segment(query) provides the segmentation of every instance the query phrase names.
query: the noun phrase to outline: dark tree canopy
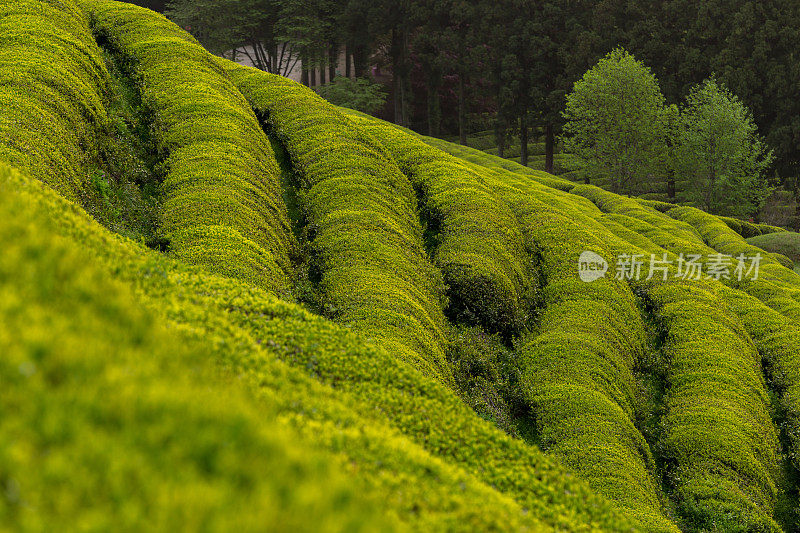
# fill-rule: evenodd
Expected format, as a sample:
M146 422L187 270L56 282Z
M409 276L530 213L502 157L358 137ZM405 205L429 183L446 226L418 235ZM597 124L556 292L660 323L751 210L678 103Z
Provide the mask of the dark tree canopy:
M369 77L368 64L384 65L391 76L390 119L432 135L458 134L464 143L468 132L494 125L500 154L508 134L519 134L524 164L531 129L545 134L546 169L552 170L555 142L562 129L566 96L587 70L610 51L623 46L650 68L658 79L667 104L678 104L692 87L713 75L751 110L754 122L776 156L772 168L800 198L800 191L789 178L800 175L800 4L794 0L711 0L699 3L693 0L603 0L369 0L172 0L167 13L193 31L206 46L219 52L238 46L249 46L256 66L284 74L298 60L305 69L320 68L320 83L330 82L337 73L331 66L343 51L347 61L344 76ZM138 2L158 9L163 2Z

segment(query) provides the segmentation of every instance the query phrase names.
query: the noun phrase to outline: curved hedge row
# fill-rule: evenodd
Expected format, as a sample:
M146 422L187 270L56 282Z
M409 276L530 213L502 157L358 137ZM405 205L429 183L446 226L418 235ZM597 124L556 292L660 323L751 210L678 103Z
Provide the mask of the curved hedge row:
M520 228L514 215L489 187L485 179L465 166L461 161L429 146L397 127L372 118L354 116L353 121L382 144L421 193L423 208L436 232L435 263L442 271L450 299L450 314L460 321L479 324L487 331L498 332L508 338L521 333L529 319L532 295L532 260L526 250Z
M761 370L761 357L739 320L731 314L711 286L680 281L675 283L659 283L647 291L657 317L669 333L664 349L669 361L666 413L662 421L664 433L659 448L668 469L667 475L680 512L690 530L757 531L781 531L773 518L777 496L777 483L781 478L778 435L770 417L770 404Z
M533 408L539 435L543 448L577 470L594 489L612 499L649 531L677 531L666 516L651 451L634 424L634 388L633 369L644 349L644 327L633 295L626 283L611 279L600 280L590 284L580 281L575 273L579 255L587 249L609 259L619 242L609 235L607 239L598 236L602 226L590 220L591 203L576 202L560 191L551 190L521 177L502 176L491 181L497 193L511 207L519 221L529 246L539 251L544 282L543 303L536 331L522 338L517 352L522 362L524 391Z
M611 498L647 530L676 531L675 527L665 515L663 497L654 476L655 470L651 450L634 424L634 390L633 369L644 348L644 329L633 294L625 283L611 280L585 284L576 277L577 257L587 248L611 259L614 249L624 249L624 243L610 234L597 239L596 234L604 230L603 225L592 217L603 215L590 201L547 187L504 169L497 170L473 165L472 169L510 209L519 222L527 248L540 256L545 286L542 293L544 303L535 332L522 338L517 352L522 361L524 393L533 408L540 440L545 449L577 470L598 492Z
M793 323L751 297L713 282L702 290L692 289L677 282L666 284L654 281L644 287L636 283L637 288L671 303L659 311L671 336L666 351L672 358L668 396L668 415L661 421L666 433L657 448L659 458L673 465L669 475L674 485L670 491L688 528L712 527L767 531L778 529L773 517L779 484L783 483L778 457L779 446L775 428L770 418L768 397L759 364L761 354L771 361L786 422L791 456L796 463L798 431L798 380L800 369ZM725 237L729 245L740 244L740 238L710 215L673 219L663 215L661 207L611 194L595 187L579 185L567 190L589 199L605 213L578 207L583 214L601 223L622 242L608 236L604 239L612 244L613 253L667 254L674 261L678 253L716 254L717 250L705 244L706 238L717 244ZM776 296L785 294L784 288L792 288L783 281L780 289L770 282ZM727 248L727 253L752 251ZM593 228L596 236L605 233ZM571 210L562 204L564 213Z
M88 182L88 162L98 149L94 129L107 127L109 122L104 106L104 94L109 75L89 29L87 16L71 2L47 2L31 0L4 2L0 7L0 101L0 158L26 170L72 200L79 200Z
M290 259L296 247L283 200L279 169L271 146L247 103L210 54L182 30L159 14L127 3L104 0L81 3L90 14L94 30L106 39L140 82L142 102L155 113L155 140L158 149L164 156L167 173L164 184L165 196L162 215L162 232L170 240L172 253L182 260L207 267L211 271L238 278L281 294L290 293L293 271Z
M797 465L800 370L798 325L746 293L751 293L781 311L796 309L796 303L786 296L796 291L778 266L768 258L767 280L744 282L722 280L739 290L735 290L711 280L695 285L675 280L673 267L670 271L673 281L665 285L656 280L641 288L657 299L671 302L671 312L664 318L671 336L670 413L662 423L669 432L659 450L662 457L677 464L671 476L679 481L674 488L680 511L691 528L715 527L764 531L780 530L774 520L776 502L786 480L780 467L778 438L769 413L770 405L760 365L762 356L772 368L772 385L779 403L778 422L785 425L789 456ZM699 254L706 258L719 252L702 242L679 238L672 219L660 220L657 215L639 207L637 201L589 188L572 190L591 198L600 206L617 214L610 216L650 241L639 245L642 250L659 255L666 249L670 260L675 261L677 253ZM679 222L691 223L698 233L730 255L757 253L724 223L695 209L670 207ZM774 274L782 275L778 282Z
M797 465L800 331L795 321L720 283L579 281L575 269L580 252L591 249L612 262L619 253L740 250L727 222L698 215L639 203L532 171L453 161L400 130L370 120L364 128L295 83L212 59L187 35L158 16L116 2L86 2L102 39L107 39L142 82L143 97L156 114L157 144L167 157L169 198L165 221L178 257L230 277L218 277L113 236L55 193L0 166L0 237L9 253L0 259L0 313L15 335L1 333L3 390L0 432L12 446L0 451L0 520L24 529L59 529L74 524L101 529L186 526L255 529L274 519L288 529L541 530L676 531L649 445L636 427L642 402L635 372L647 353L645 327L631 285L653 303L652 315L668 329L664 351L671 359L663 433L655 450L667 463L671 491L687 528L777 531L773 517L781 479L778 441L759 364L761 355L769 361L785 414L787 443ZM415 184L442 240L435 253L455 296L473 299L485 327L521 333L534 254L544 283L539 319L518 345L525 396L534 409L537 440L615 504L601 498L539 451L479 418L450 390L443 279L427 258ZM337 326L267 292L288 292L293 245L274 156L257 119L229 76L248 96L289 152L303 188L300 195L319 260L327 312L355 330ZM796 281L770 261L763 280L741 287L790 317L799 312ZM88 138L103 125L102 98L95 119L86 117L79 102L63 107ZM72 167L52 175L77 188L85 154L79 142ZM63 25L82 19L71 0L46 5L67 14ZM18 93L50 94L47 75L30 86L12 85ZM492 302L478 302L476 284L491 288ZM43 143L52 142L59 128L37 132ZM0 114L14 132L15 109ZM6 146L0 157L25 161ZM51 167L32 168L45 182Z
M280 419L295 428L294 446L306 452L311 445L333 452L353 482L375 496L372 504L417 530L449 530L526 529L543 532L550 526L566 531L629 530L633 527L579 480L529 446L510 437L477 416L446 388L396 361L393 356L355 334L238 281L212 276L183 266L108 233L70 204L29 183L24 188L38 208L57 220L47 231L60 234L91 255L95 267L111 273L121 282L131 285L149 309L181 335L175 345L199 350L192 361L205 362L216 359L236 377L226 384L235 388L244 383L257 400L258 408L280 413ZM325 509L322 497L311 519L328 516L331 524L340 523L345 529L362 518L356 506L342 509L353 522L341 522ZM252 490L266 490L262 484L281 481L254 461L249 472L261 480ZM193 367L171 343L161 343L179 370L186 365ZM152 501L152 510L160 512L168 505L188 512L185 502L166 499ZM289 506L286 511L295 513L295 520L286 524L290 529L309 512ZM100 514L115 513L98 500L91 509ZM162 490L162 477L151 479L151 490ZM255 518L265 516L257 505L246 511ZM315 496L298 491L306 505L316 500ZM147 461L161 458L162 448L149 454ZM221 475L216 471L207 475L212 482ZM214 442L213 434L196 442ZM98 481L97 490L104 489L106 481ZM140 421L138 428L149 428L148 422ZM188 392L186 398L205 398ZM142 393L131 384L132 393ZM329 486L316 480L317 487Z
M320 257L322 278L320 282L326 307L339 322L353 325L358 330L375 339L399 358L445 383L452 384L452 375L445 358L444 349L446 345L445 291L440 272L430 263L423 245L422 229L415 210L416 202L412 185L377 142L354 126L347 117L307 88L290 80L224 61L228 73L284 145L301 180L302 196L313 244Z
M675 364L669 366L670 382L667 389L668 414L660 421L665 433L655 447L661 461L667 461L670 495L675 501L685 527L769 531L779 530L775 520L779 491L796 491L796 487L786 488L780 463L777 434L769 412L770 403L759 363L762 356L769 361L775 392L781 404L778 421L785 428L790 458L797 466L800 362L797 358L799 343L796 324L747 294L713 281L698 283L655 280L645 285L635 283L636 290L655 296L657 317L667 327L668 343L664 349ZM609 246L602 255L611 262L620 253L664 254L673 262L679 253L709 256L719 253L755 253L736 232L750 228L731 228L732 223L695 210L671 212L677 206L624 198L587 185L564 186L556 179L541 179L530 170L518 173L459 146L427 140L485 166L495 173L501 189L515 187L559 210ZM796 307L794 277L770 258L760 280L749 284L730 282L731 286L752 293L784 313ZM573 323L566 317L540 324L542 331L555 334L563 323L578 331L591 321L576 319ZM620 472L604 473L593 479L587 461L578 469L597 487ZM564 372L572 372L578 356L565 356ZM579 435L590 442L596 432L587 425ZM580 290L571 288L566 293L585 303ZM553 255L573 265L568 253L558 252ZM527 178L559 190L547 190L528 182ZM547 423L540 423L544 442L548 433ZM564 405L573 400L574 395L564 395ZM589 369L603 368L593 361ZM569 191L574 200L558 191ZM540 226L559 227L551 222Z
M734 218L722 216L717 217L745 239L757 236L781 232L787 231L783 228L764 224L759 224Z
M676 527L666 516L664 497L655 478L655 466L650 448L634 424L635 395L633 369L644 350L644 326L633 294L625 282L608 279L588 284L578 280L577 273L578 257L583 251L590 250L609 260L627 247L625 242L605 230L600 210L588 200L565 193L576 185L554 177L539 177L530 169L523 173L514 172L512 165L496 166L490 156L455 145L444 145L458 155L466 153L472 167L510 208L519 222L527 247L539 255L544 284L542 294L544 307L540 309L536 330L520 340L517 353L522 363L524 392L533 409L538 433L544 449L575 469L598 492L610 498L647 531L677 531ZM440 141L425 138L426 143L436 146Z
M706 264L711 257L722 253L732 257L731 279L722 281L757 297L768 305L795 320L800 320L800 277L788 268L792 260L778 254L767 253L745 241L738 233L719 218L691 207L677 207L671 204L651 206L652 202L643 202L615 195L597 188L588 186L577 186L571 191L591 200L618 220L625 226L636 231L673 255L670 259L675 261L677 254L699 254ZM738 280L732 273L739 256L743 255L748 261L757 254L761 255L757 280L748 279Z
M735 312L770 368L773 385L779 393L779 407L785 422L784 430L789 449L784 450L796 470L800 471L800 326L776 311L767 307L755 298L738 291L728 289L724 295L733 312Z
M545 306L538 325L539 332L523 340L519 353L523 361L525 390L533 406L543 447L578 470L596 490L625 507L651 531L670 531L675 529L664 516L660 491L654 477L654 463L649 447L633 423L634 399L633 369L644 349L644 329L633 295L623 281L603 280L588 284L579 280L575 274L579 254L586 250L594 251L603 257L610 257L611 249L593 234L579 228L566 218L541 205L531 205L523 219L542 254L546 284L544 290Z
M718 252L736 257L742 254L750 257L761 254L758 280L747 279L734 285L736 287L756 297L772 308L787 316L797 323L800 323L800 276L782 264L782 260L748 243L737 233L715 217L697 209L689 207L679 207L666 212L670 217L690 223L697 229L709 246Z
M0 295L0 380L3 384L0 396L0 477L3 487L0 516L3 527L18 531L101 530L262 530L267 523L275 531L399 530L398 519L382 511L367 485L336 463L334 455L311 446L297 447L303 434L277 419L278 409L266 403L258 404L210 366L211 349L163 326L164 318L145 310L128 284L112 279L88 249L87 235L108 249L105 253L147 257L150 252L113 236L76 208L0 163ZM63 231L76 233L78 240L58 235Z
M614 194L592 185L578 185L569 192L591 200L602 212L623 215L643 221L657 230L662 238L668 235L677 241L684 241L690 244L704 246L703 239L696 229L688 223L672 219L652 208L645 206L633 199ZM653 241L658 245L668 249L672 249L669 243L662 240L662 242ZM655 237L657 232L651 232Z

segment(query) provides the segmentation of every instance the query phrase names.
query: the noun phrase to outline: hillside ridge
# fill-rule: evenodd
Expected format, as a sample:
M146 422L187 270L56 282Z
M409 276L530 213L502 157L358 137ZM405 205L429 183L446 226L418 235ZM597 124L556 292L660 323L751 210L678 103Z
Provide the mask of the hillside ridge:
M800 525L800 278L787 257L762 251L744 239L781 229L712 216L697 209L620 196L410 131L330 104L300 84L213 56L187 33L156 12L110 0L21 0L0 5L0 147L0 239L6 251L0 261L2 381L10 386L1 396L0 437L13 445L0 454L0 521L20 530L63 528L262 529L266 523L283 530L791 531ZM731 258L729 276L693 278L681 270L688 256L706 264ZM578 273L587 251L607 262L608 274L588 283ZM153 236L131 229L147 200L158 211ZM658 276L622 270L635 257L663 262ZM757 278L732 273L738 261L761 254ZM128 152L131 164L112 164Z

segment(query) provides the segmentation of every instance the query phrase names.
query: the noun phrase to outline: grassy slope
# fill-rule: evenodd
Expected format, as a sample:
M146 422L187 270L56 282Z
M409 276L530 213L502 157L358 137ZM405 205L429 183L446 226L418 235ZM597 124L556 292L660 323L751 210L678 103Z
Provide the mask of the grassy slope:
M717 368L731 363L731 369L756 364L756 369L735 379L732 372L706 376L692 371L687 385L695 389L686 390L674 386L679 374L666 375L673 385L667 396L666 414L662 423L668 429L656 443L668 480L668 489L688 527L706 527L733 509L742 509L725 527L749 527L772 529L778 527L768 516L774 506L785 507L780 489L796 495L796 488L786 488L786 477L794 477L794 466L786 473L780 472L777 430L769 419L769 409L776 408L785 410L778 423L788 421L790 428L784 435L787 457L796 457L797 441L796 365L797 357L793 345L796 325L777 338L773 328L796 316L794 302L778 295L796 294L797 280L777 261L766 257L761 280L744 285L744 289L784 314L785 318L774 315L762 304L741 297L741 293L721 293L712 288L714 293L738 298L725 320L719 317L709 321L710 310L687 311L687 326L680 326L671 310L673 305L701 305L700 293L691 292L691 302L656 305L655 318L674 331L676 344L678 328L689 327L689 345L670 344L665 347L670 358L677 363L685 350L696 350L690 361L705 353ZM593 187L577 186L525 169L525 174L554 187L591 200L599 210L581 209L582 214L601 222L613 234L626 240L620 253L699 253L708 257L720 251L734 255L755 251L728 227L729 223L691 210L674 210L664 204L673 216L669 217L636 201L621 198ZM732 343L743 327L745 343L756 342L761 356L778 363L783 384L777 386L784 392L780 407L770 405L758 365L759 357L750 347L750 359L737 361L748 349L734 349L726 357L712 339L729 338L725 343ZM455 154L463 154L500 174L506 182L512 178L508 162L436 140L426 140ZM763 435L766 441L756 443L751 455L743 455L733 471L711 481L722 464L728 469L745 442L753 438L743 431ZM673 288L636 288L653 301L663 301L664 295L679 299L682 289L679 285ZM707 464L695 464L694 453L709 457L699 449L715 446L724 451ZM711 333L717 322L737 320L733 315L746 318L741 324L725 332ZM724 440L711 438L703 426L709 424L723 427ZM719 488L735 479L748 479L761 476L760 483L731 484L728 488ZM753 399L743 402L730 396L742 394L748 388L752 390ZM798 518L790 511L783 522L794 524ZM752 473L753 464L763 464L761 474ZM670 489L669 478L679 478L683 481ZM752 507L752 500L762 498L762 509ZM677 457L678 449L686 447L686 439L691 439L692 444ZM759 327L760 321L767 321L769 334ZM741 414L730 417L727 410L739 410ZM704 327L712 328L706 334L699 334ZM699 343L695 336L709 338ZM743 430L745 420L751 429ZM607 240L613 243L613 236L608 234ZM761 315L754 322L754 313ZM592 223L584 219L585 227Z
M800 277L767 256L758 281L672 279L577 281L577 255L589 248L612 261L621 253L710 255L752 253L742 234L773 230L739 225L695 210L623 198L447 143L416 137L393 126L333 108L296 83L212 59L192 39L158 15L117 1L49 3L27 0L4 6L2 25L22 23L29 31L0 46L4 92L20 104L3 112L2 158L20 171L0 165L3 258L0 262L0 315L10 327L0 331L3 412L19 413L0 421L0 437L13 444L0 452L0 520L21 529L178 527L319 529L526 530L664 530L776 531L797 528L796 501L800 437ZM162 225L175 247L167 256L110 233L73 204L91 167L91 140L105 131L108 77L89 27L141 84L142 99L156 114L152 148L163 156L167 183ZM447 352L463 324L501 335L522 369L518 389L535 429L537 445L510 437L469 409L453 389ZM329 319L313 315L291 301L298 267L284 199L288 185L299 200L304 219L303 236L319 277L314 282ZM274 152L262 127L283 145L299 183L280 183ZM54 128L38 127L24 109L52 112ZM642 387L642 376L656 373L664 395ZM52 148L52 158L25 155L26 145ZM18 56L33 58L18 75L10 67ZM54 39L53 26L66 29L71 39ZM655 345L645 323L663 332Z
M0 500L2 521L24 529L58 529L67 524L104 528L202 526L214 529L259 528L348 530L368 523L370 529L404 525L416 530L489 529L624 529L625 521L570 473L477 417L448 390L401 363L375 343L279 299L245 281L214 276L110 234L71 203L17 173L3 170L3 215L19 224L4 227L7 254L3 263L4 324L17 324L27 335L4 335L3 382L15 385L2 391L3 410L20 414L3 420L3 439L15 445L4 452L0 473L9 496ZM133 11L147 22L157 16Z

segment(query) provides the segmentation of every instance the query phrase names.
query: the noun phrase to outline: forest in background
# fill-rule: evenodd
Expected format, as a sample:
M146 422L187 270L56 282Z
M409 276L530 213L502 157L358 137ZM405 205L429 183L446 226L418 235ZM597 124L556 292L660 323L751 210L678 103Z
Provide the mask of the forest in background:
M774 185L782 185L795 204L800 197L800 101L796 96L800 81L800 5L792 1L644 1L414 0L349 0L342 2L327 0L174 0L133 2L162 11L192 33L208 48L218 54L245 45L263 50L262 69L282 75L289 57L296 57L305 72L304 81L319 73L313 84L329 82L336 76L335 60L343 53L347 60L345 76L369 78L374 65L390 75L389 100L379 116L422 133L439 137L453 136L466 145L468 134L492 129L497 153L502 157L506 149L519 150L519 163L529 164L529 140L542 135L545 171L553 172L567 94L586 71L612 49L623 47L654 71L667 104L677 104L690 93L691 88L713 75L751 110L755 124L775 156L770 172Z

